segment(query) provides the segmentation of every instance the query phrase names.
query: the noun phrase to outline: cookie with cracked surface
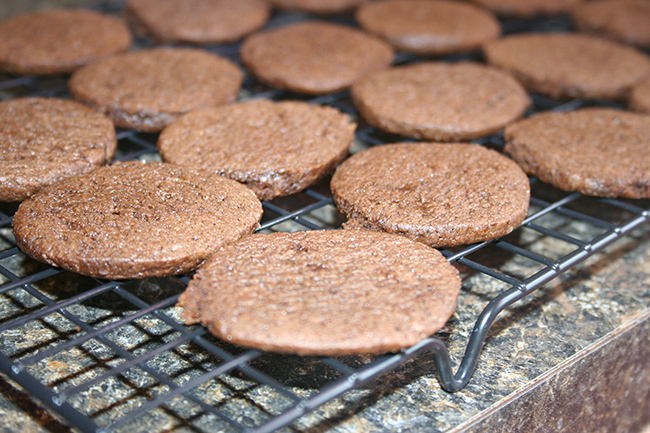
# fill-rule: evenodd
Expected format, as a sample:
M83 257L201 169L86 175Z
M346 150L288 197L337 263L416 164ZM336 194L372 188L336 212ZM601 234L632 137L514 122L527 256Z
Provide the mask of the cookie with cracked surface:
M642 48L650 48L650 3L646 0L601 0L582 3L572 10L571 16L574 25L578 30L595 34Z
M374 147L356 154L344 161L336 171L331 181L334 203L346 218L345 229L367 229L400 234L434 247L446 247L469 244L493 239L506 235L518 227L527 215L530 193L529 179L515 162L497 152L476 144L452 143L399 143Z
M527 172L565 191L577 191L585 195L607 197L650 198L650 116L643 114L607 108L585 108L565 113L541 113L511 125L505 131L506 143L505 150Z
M138 30L153 37L158 43L181 42L202 44L234 42L264 26L270 15L270 7L266 1L262 0L128 0L125 5L125 13Z
M456 63L427 62L395 67L369 74L352 87L352 98L362 117L370 124L388 132L421 139L440 141L470 140L494 133L523 115L530 103L527 93L517 80L509 74L492 67L470 62Z
M16 99L0 102L0 201L21 201L29 197L42 188L66 177L90 172L111 161L117 148L117 142L114 125L109 118L77 102L60 99L33 97Z
M69 87L74 99L108 115L118 127L150 132L158 132L181 115L192 110L216 106L235 101L243 80L243 74L233 62L204 50L188 48L155 48L112 56L84 67L74 73L69 82Z
M126 24L117 17L86 10L67 10L63 9L38 11L25 13L0 21L0 71L24 75L29 74L46 75L72 72L82 66L110 55L128 50L132 43L132 36Z
M567 13L574 7L585 0L470 0L473 2L490 10L500 16L524 18L529 18Z
M637 49L612 41L584 34L568 33L534 33L508 36L488 43L483 47L488 63L511 72L531 91L538 92L557 99L568 98L624 99L633 86L650 74L650 57Z
M241 48L242 61L255 77L269 86L306 94L320 94L332 92L347 88L367 73L387 67L392 63L394 52L388 43L365 33L347 26L317 21L307 21L257 33L246 39Z
M215 335L230 342L269 351L296 353L302 355L337 355L386 352L412 346L442 328L453 313L460 288L459 272L436 250L400 236L360 230L321 230L305 232L251 235L226 247L199 270L178 302L184 309L182 316L188 324L200 322Z
M158 148L163 159L167 162L209 170L246 184L263 200L289 195L305 189L332 170L346 157L353 140L356 124L350 121L349 116L332 107L313 105L297 101L274 102L267 100L255 100L188 113L174 122L163 131L158 140Z
M630 108L634 110L643 112L650 113L650 77L635 86L632 90L630 95L629 102Z
M145 163L137 161L117 164L101 168L89 174L69 178L43 189L20 205L14 217L13 228L18 247L33 258L80 274L103 278L118 279L173 275L189 271L197 267L224 245L252 232L258 227L262 212L261 203L249 189L239 183L215 174L164 163Z
M367 3L358 8L355 15L357 21L364 30L388 41L396 50L416 53L423 55L443 55L468 51L481 48L486 41L497 38L501 33L501 27L497 19L489 12L479 7L470 4L445 0L422 1L418 0L388 0Z
M276 8L285 10L311 13L318 14L332 14L349 12L361 4L365 3L368 0L270 0L271 4Z

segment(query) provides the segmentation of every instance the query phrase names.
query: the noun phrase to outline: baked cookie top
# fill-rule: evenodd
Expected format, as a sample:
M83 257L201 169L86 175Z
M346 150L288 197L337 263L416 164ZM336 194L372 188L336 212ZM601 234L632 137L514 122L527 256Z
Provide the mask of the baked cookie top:
M489 12L479 7L470 4L445 0L422 1L418 0L389 0L378 2L369 2L358 8L355 15L357 21L364 30L386 40L398 51L405 51L425 55L443 55L479 49L486 41L496 38L501 34L501 27L497 19Z
M442 328L453 313L460 288L458 272L437 250L396 235L357 230L321 230L295 233L259 234L248 236L226 247L200 268L178 302L184 309L182 316L187 323L201 322L215 335L229 342L270 351L296 353L302 355L337 355L388 352L411 346Z
M524 172L509 158L479 145L458 143L399 143L374 147L356 154L344 161L332 177L331 186L335 205L347 219L344 229L368 229L401 234L434 247L445 247L468 244L489 240L508 234L522 223L527 214L530 195L529 181Z
M261 81L270 86L301 93L314 94L328 93L347 88L367 73L389 66L393 60L394 53L389 44L373 36L347 26L317 21L307 21L257 33L246 39L241 48L241 59L248 69Z
M538 114L509 126L505 131L506 143L505 150L527 172L565 191L575 191L592 196L639 198L650 198L650 116L642 114L607 108L586 108L564 113L547 112Z
M15 99L0 102L0 201L21 201L27 198L43 187L69 176L90 172L111 161L117 147L117 142L114 125L109 118L77 102L61 99L32 97Z
M191 110L216 106L235 101L243 80L243 74L233 62L204 50L188 48L155 48L115 55L86 66L74 73L69 82L70 91L75 99L111 117L117 126L151 132L160 131L179 116Z
M69 73L84 65L115 53L127 51L132 43L132 36L126 24L117 17L86 10L48 10L25 13L0 21L0 71L16 74L36 74L40 75Z
M600 0L582 3L573 9L571 14L573 23L578 30L592 33L633 45L642 48L650 48L650 3L646 0Z
M256 100L192 112L181 117L165 129L159 137L158 146L161 155L165 161L213 171L243 183L252 188L260 199L266 200L279 196L289 195L305 189L331 170L346 157L353 140L356 124L351 121L349 116L332 107L313 105L297 101L274 102L267 100Z
M270 0L270 2L275 8L293 11L298 11L319 14L330 14L347 12L353 9L359 5L366 2L368 0Z
M570 12L572 8L584 0L470 0L475 3L488 9L501 16L517 17L522 18L530 18L543 15L552 15Z
M262 27L268 20L270 13L270 6L265 0L128 0L125 5L125 13L139 31L150 35L158 42L183 42L203 44L233 42Z
M513 73L529 90L541 93L554 98L573 98L577 97L607 99L624 99L631 87L650 74L650 57L638 50L615 42L583 34L567 33L534 33L508 36L488 43L483 47L488 62Z
M261 204L249 188L221 176L170 164L134 161L101 168L89 174L67 178L42 190L21 204L14 216L13 229L18 247L33 258L80 274L103 278L118 279L173 275L194 269L223 246L256 229L263 213Z
M363 118L372 125L390 132L416 138L440 141L470 140L497 132L509 123L523 115L530 103L527 93L517 80L509 74L492 67L470 62L455 63L435 62L427 62L405 66L398 66L369 74L352 87L353 100Z

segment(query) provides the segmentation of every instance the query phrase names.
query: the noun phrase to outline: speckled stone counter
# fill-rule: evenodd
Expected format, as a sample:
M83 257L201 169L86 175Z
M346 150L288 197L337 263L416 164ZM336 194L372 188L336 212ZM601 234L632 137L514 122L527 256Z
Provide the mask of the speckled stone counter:
M334 432L474 432L497 431L528 432L634 432L650 421L650 224L646 224L506 310L491 328L472 379L465 389L452 394L442 390L436 377L433 355L419 355L372 383L350 392L298 420L291 429L307 433ZM464 276L463 291L453 318L438 336L447 344L455 365L461 359L476 318L485 306L504 286L500 283L461 267ZM0 378L0 431L47 432L68 432L70 428L3 374ZM270 357L256 367L272 373L298 394L309 395L329 373L297 357ZM187 413L179 403L172 413L159 411L122 430L132 432L193 432L202 430L178 415ZM53 322L28 334L2 333L0 343L6 352L17 352L39 340L47 342L58 332L73 336L80 330ZM74 364L89 353L79 350L72 351L35 368L34 374L56 385L58 377L74 374ZM91 321L107 323L117 319L124 306L93 303L75 306L77 314ZM84 0L50 1L4 0L0 5L0 17L44 5L57 7L83 4ZM265 405L269 397L264 387L251 387L246 380L233 376L226 379L233 401L240 395ZM540 253L561 254L567 246L525 231L519 242ZM528 274L530 265L520 258L505 255L481 258L516 276ZM22 309L34 308L27 297L0 295L0 317L11 317ZM107 401L129 393L127 387L117 382L90 387L86 392L97 394L98 400ZM135 284L135 290L175 292L181 289L163 281L146 280ZM129 350L137 351L143 348L137 330L119 336L118 340ZM66 281L58 280L55 288L41 287L45 292L80 290L69 274ZM218 404L224 397L224 388L200 389ZM165 332L159 322L138 323L153 334ZM173 369L178 359L158 359ZM588 229L576 224L568 230L577 233ZM166 312L177 318L179 311L171 305ZM94 348L93 355L103 360L101 348ZM132 381L147 385L146 379L133 376ZM0 243L11 234L0 231ZM574 224L559 220L556 225ZM22 263L6 264L21 268ZM243 414L254 418L255 412Z

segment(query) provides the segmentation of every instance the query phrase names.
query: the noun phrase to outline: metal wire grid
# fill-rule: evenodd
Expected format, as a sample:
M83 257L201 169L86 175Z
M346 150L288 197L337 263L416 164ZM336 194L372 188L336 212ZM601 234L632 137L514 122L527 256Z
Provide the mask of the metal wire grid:
M83 277L31 261L17 249L11 234L11 219L17 205L0 205L0 295L7 298L0 317L0 337L5 342L0 352L0 369L69 423L83 432L127 431L155 412L200 429L253 432L270 432L288 426L307 413L372 380L423 352L432 352L441 386L451 392L461 389L469 382L490 327L502 310L649 220L649 202L591 198L560 192L532 179L531 213L520 229L505 238L443 253L451 261L502 283L504 287L487 305L477 319L456 374L444 338L433 337L399 353L369 358L358 357L334 358L280 356L236 347L214 339L203 327L186 327L173 307L189 276L126 282L106 281ZM326 181L304 192L265 203L261 230L335 229L341 222L330 197ZM0 93L4 98L30 95L67 96L65 79L34 77L0 77ZM156 135L118 130L120 160L156 158ZM524 275L514 275L480 261L480 251L493 249L525 259L532 264ZM292 363L318 373L316 386L303 389L291 385L268 364L292 369ZM525 230L539 237L556 239L569 247L553 257L537 252L519 239ZM402 139L378 131L362 123L356 135L361 147ZM281 99L299 96L261 87L249 78L245 85L247 97ZM313 103L329 104L355 115L346 91L309 99ZM534 111L550 109L565 111L596 103L578 100L561 105L536 95ZM501 148L502 138L498 135L478 141L490 147ZM215 48L221 54L236 56L237 46ZM558 21L540 21L538 28L556 28ZM577 222L583 227L578 233L566 228ZM522 23L513 22L510 28L519 29ZM411 61L407 55L400 62Z

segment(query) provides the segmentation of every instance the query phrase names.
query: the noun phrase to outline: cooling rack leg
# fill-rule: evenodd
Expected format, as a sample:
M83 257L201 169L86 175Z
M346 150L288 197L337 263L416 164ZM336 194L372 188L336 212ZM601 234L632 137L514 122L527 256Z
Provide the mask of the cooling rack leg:
M429 351L434 355L437 376L442 388L449 392L457 392L464 388L468 383L472 376L476 366L480 352L490 327L500 313L506 308L524 296L524 292L518 288L514 287L492 300L482 312L473 329L466 351L456 374L453 371L448 350L443 341L437 338L430 338L412 348L418 353L422 351Z

